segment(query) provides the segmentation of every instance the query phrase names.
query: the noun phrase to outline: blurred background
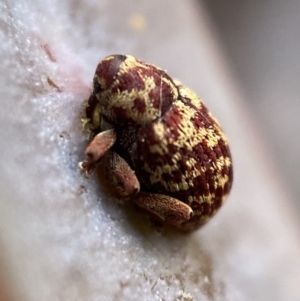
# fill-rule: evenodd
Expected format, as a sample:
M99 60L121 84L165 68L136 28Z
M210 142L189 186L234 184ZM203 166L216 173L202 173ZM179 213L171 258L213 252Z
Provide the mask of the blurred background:
M299 156L300 152L300 67L300 1L294 0L239 1L231 0L224 1L202 0L210 14L217 34L222 42L223 49L233 69L249 105L250 114L256 123L257 129L261 131L271 157L280 169L280 177L284 177L289 189L292 193L300 211L300 178L299 174L300 166Z

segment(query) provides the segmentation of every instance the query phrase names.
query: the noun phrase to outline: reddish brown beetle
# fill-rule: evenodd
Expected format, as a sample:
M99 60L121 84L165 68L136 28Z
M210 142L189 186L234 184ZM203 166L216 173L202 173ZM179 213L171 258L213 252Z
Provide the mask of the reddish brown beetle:
M85 152L85 160L78 165L89 176L101 159L105 161L106 171L118 198L130 199L163 222L184 229L194 229L208 221L218 210L226 199L230 191L233 177L231 156L227 140L218 123L194 92L173 79L163 70L153 65L142 62L129 55L112 55L107 57L98 64L94 77L93 88L86 111L89 127L95 135Z

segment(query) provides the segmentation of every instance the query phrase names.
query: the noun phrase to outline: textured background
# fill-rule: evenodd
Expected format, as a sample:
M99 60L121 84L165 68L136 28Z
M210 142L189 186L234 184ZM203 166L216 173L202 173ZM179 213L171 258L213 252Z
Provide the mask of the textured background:
M240 88L234 70L228 62L212 21L203 7L195 1L93 1L31 1L25 2L4 0L0 4L0 56L2 61L0 68L1 117L0 206L0 290L2 300L146 300L172 301L207 300L299 300L300 266L300 250L299 225L290 194L276 164L269 154L271 147L264 138L257 123L248 113L247 98ZM152 230L142 217L119 208L95 177L89 181L81 175L77 167L87 141L79 121L82 110L82 101L88 96L93 73L98 60L110 53L130 53L168 70L171 75L180 79L198 93L222 124L231 142L235 167L235 182L231 196L222 210L209 224L199 231L190 235L161 235Z

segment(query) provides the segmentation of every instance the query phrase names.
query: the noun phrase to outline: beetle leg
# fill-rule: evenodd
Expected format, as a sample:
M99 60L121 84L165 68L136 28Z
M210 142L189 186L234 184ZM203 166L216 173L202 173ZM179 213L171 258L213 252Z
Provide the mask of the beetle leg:
M110 150L104 157L107 175L110 182L117 196L118 197L125 198L134 195L139 192L140 188L139 182L134 172L125 160L116 153Z
M100 160L107 151L112 147L116 140L116 133L114 129L110 129L102 132L96 135L85 150L85 159L84 161L79 163L79 168L84 171L84 172L86 176L90 176L93 172Z
M178 225L189 220L193 211L191 207L177 199L166 195L160 194L149 193L141 192L134 199L135 203L140 207L145 209L150 212L156 216L165 223L173 225Z

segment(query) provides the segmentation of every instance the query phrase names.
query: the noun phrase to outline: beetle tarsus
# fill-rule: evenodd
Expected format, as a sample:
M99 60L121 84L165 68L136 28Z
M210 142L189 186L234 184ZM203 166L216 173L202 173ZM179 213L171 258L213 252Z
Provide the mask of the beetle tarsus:
M90 177L93 173L96 167L96 164L94 163L89 162L85 161L78 163L78 166L84 173L86 177Z

